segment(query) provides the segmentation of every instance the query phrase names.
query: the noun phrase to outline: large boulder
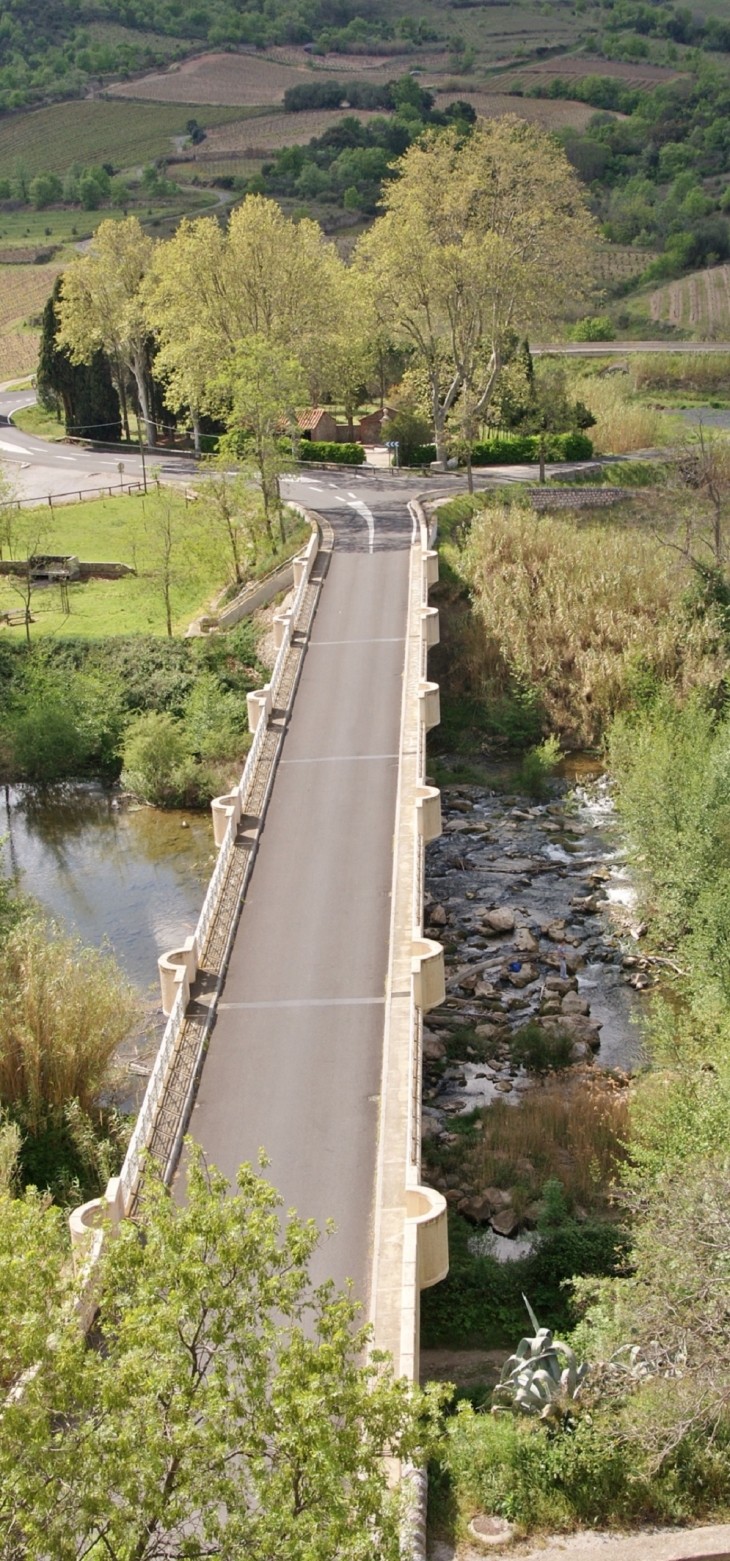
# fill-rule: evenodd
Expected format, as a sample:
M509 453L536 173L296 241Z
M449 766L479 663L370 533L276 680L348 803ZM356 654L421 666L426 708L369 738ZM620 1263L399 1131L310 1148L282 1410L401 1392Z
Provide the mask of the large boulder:
M515 911L507 906L486 912L483 920L484 930L495 934L511 932L515 926Z

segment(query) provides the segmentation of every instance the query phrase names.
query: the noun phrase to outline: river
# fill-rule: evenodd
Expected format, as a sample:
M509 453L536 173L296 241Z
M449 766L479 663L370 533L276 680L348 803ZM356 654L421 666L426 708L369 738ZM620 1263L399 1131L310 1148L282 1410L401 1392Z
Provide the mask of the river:
M64 929L77 933L84 943L97 947L106 942L146 1002L146 1040L137 1036L133 1050L151 1054L162 1023L156 957L194 930L215 858L211 814L158 810L125 800L118 789L92 780L48 787L7 787L0 790L0 838L4 837L3 866L6 873L17 875L21 890L35 899Z

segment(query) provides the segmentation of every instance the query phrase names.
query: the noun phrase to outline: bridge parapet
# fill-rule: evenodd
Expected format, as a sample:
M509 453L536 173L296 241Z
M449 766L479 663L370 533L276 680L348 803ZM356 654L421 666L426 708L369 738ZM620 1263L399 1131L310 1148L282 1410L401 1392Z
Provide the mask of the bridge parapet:
M423 1014L444 1000L445 991L443 946L424 935L423 916L425 846L441 833L440 791L426 777L426 734L440 719L439 687L428 676L428 650L439 641L438 612L428 602L429 587L438 579L438 555L432 545L436 535L418 501L410 505L413 523L394 860L390 953L387 995L371 1301L371 1315L377 1347L390 1351L399 1374L418 1380L420 1291L444 1278L448 1270L447 1207L442 1194L421 1184L421 1095Z
M293 564L295 592L290 611L280 617L279 648L269 684L258 694L256 714L248 704L253 741L237 788L212 802L213 827L218 856L194 933L177 948L164 953L158 960L163 1009L167 1022L119 1177L111 1180L104 1195L73 1211L69 1220L74 1255L78 1268L92 1266L101 1245L103 1227L110 1222L112 1228L135 1207L146 1155L151 1154L161 1163L166 1181L172 1179L192 1099L197 1072L215 1010L215 1001L237 923L237 915L255 851L256 826L242 843L239 830L244 816L251 814L253 826L260 825L270 789L281 732L272 730L272 715L293 696L299 660L291 651L304 646L316 587L311 578L322 540L318 517L297 505L293 505L312 525L312 537ZM201 1015L191 1018L191 992L198 975L207 968L214 981L214 994ZM164 1133L160 1131L162 1117L167 1119ZM324 544L331 549L331 536Z

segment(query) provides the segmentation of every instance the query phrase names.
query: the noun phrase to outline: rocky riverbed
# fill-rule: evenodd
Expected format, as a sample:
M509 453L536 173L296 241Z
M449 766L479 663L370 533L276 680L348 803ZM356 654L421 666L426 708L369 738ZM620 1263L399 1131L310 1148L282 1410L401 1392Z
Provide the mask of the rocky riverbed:
M427 849L425 922L427 933L445 944L446 1002L429 1014L424 1034L423 1133L427 1177L447 1190L446 1179L427 1166L441 1158L437 1151L456 1141L456 1119L501 1099L516 1106L549 1078L568 1094L587 1075L611 1089L625 1089L640 1056L641 1037L636 1021L643 991L655 980L650 961L642 955L643 927L637 922L632 885L622 858L607 778L599 777L578 786L567 780L553 784L550 800L536 804L526 797L501 795L482 785L452 785L443 789L444 834ZM514 1209L507 1189L451 1186L448 1196L473 1223L491 1226L498 1236L512 1238L528 1223Z

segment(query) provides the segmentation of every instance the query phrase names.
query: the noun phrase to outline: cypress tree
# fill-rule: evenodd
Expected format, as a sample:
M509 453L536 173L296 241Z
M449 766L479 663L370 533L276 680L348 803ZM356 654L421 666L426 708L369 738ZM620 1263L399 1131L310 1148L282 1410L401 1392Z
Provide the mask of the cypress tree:
M49 410L63 413L67 433L80 437L116 442L122 437L119 398L113 384L107 358L100 348L88 364L74 364L66 348L58 347L58 303L62 280L59 276L43 311L41 340L37 378L37 389L40 403Z

